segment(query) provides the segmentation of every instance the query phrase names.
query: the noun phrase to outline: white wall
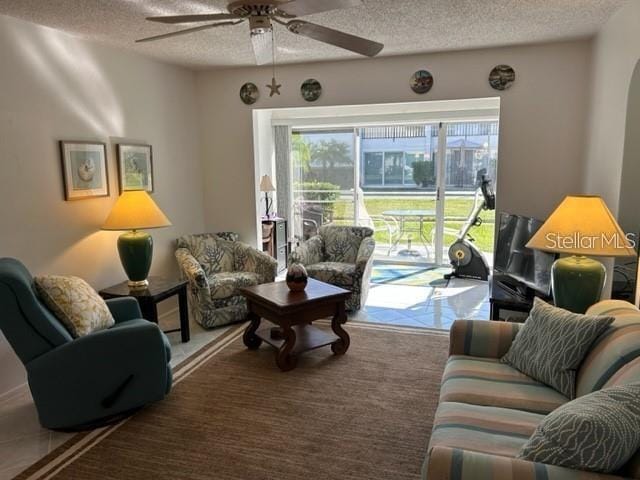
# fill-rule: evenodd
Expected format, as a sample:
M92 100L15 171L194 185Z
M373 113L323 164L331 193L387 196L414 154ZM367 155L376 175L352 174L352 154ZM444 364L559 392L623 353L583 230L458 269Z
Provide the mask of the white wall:
M108 157L111 197L70 202L64 202L57 140L96 140L114 144L119 140L146 142L153 145L156 201L173 223L173 227L154 231L155 251L152 274L177 274L171 241L179 235L203 230L203 187L199 145L195 80L192 72L153 61L137 55L83 41L51 29L0 16L0 226L0 255L20 258L34 274L56 273L77 275L86 279L97 289L125 279L116 251L117 232L103 232L99 230L118 194L115 154L113 147L108 150ZM0 394L23 382L25 371L0 333Z
M626 232L640 233L640 191L639 187L640 179L640 61L638 61L631 82L629 91L625 130L625 136L621 176L618 213L618 220L621 226Z
M252 81L261 87L261 99L252 107L265 108L308 106L299 95L300 84L307 78L316 78L324 85L323 97L312 105L343 105L490 97L499 94L488 85L487 78L492 67L501 63L511 64L517 72L517 81L511 89L501 94L501 129L497 208L542 217L546 216L566 193L581 191L589 83L591 45L588 41L531 46L288 66L279 67L277 77L282 86L282 96L269 98L265 85L271 81L271 71L267 68L246 68L198 73L198 81L205 175L205 219L207 230L237 230L246 241L256 241L256 225L247 218L255 218L256 192L253 149L252 108L243 104L237 95L242 83ZM416 95L409 89L409 76L420 67L430 70L435 78L435 85L429 95Z
M590 124L584 183L586 191L603 195L612 212L617 213L620 195L620 187L624 155L628 97L632 75L640 57L640 2L635 1L628 4L613 15L602 29L594 41L593 66L589 75L593 78L590 96L591 107Z

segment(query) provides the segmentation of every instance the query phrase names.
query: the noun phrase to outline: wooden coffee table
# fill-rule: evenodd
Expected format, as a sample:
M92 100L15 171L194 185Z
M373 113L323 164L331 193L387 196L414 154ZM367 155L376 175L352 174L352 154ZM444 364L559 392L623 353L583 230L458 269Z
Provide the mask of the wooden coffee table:
M347 320L345 309L345 301L350 295L350 291L309 278L307 288L301 292L291 292L284 281L244 288L240 291L247 301L251 324L246 328L243 339L248 348L254 350L259 348L263 341L277 349L276 354L276 364L283 372L296 368L298 355L303 352L330 345L334 354L342 355L348 350L350 342L349 334L341 327ZM334 334L318 329L310 324L315 320L332 316L331 327ZM273 324L259 329L263 318L280 327L281 338L272 338L271 332Z

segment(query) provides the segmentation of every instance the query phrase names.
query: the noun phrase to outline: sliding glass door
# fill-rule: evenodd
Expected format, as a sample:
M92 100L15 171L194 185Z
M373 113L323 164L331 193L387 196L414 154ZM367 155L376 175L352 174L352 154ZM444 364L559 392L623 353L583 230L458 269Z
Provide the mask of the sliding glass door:
M483 175L492 181L494 188L497 171L498 145L498 121L475 122L459 122L443 124L440 134L446 139L446 149L443 155L439 156L439 203L440 208L438 233L434 242L443 248L435 250L443 256L436 255L435 261L440 264L449 262L447 252L449 246L459 237L466 223L472 220L471 214L479 203L483 200L479 187ZM475 244L491 262L493 255L493 244L495 225L495 211L482 210L475 225L469 233Z
M369 226L375 231L378 259L396 262L416 262L432 264L448 264L448 246L458 237L476 202L479 171L494 179L496 175L498 135L498 121L459 122L377 126L359 126L337 129L292 129L292 185L294 217L293 235L300 240L309 238L325 223ZM480 249L492 254L494 212L484 211L480 217L484 223L471 231Z
M357 176L355 158L355 141L353 129L322 130L294 130L292 134L292 185L294 217L293 234L297 239L306 239L316 233L319 227L326 223L355 224L355 206L354 183Z

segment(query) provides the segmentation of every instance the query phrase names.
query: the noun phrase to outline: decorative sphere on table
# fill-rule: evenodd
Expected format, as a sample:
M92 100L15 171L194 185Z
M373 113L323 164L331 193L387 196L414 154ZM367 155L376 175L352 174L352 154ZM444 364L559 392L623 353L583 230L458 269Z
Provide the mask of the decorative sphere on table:
M303 291L307 285L308 275L306 270L304 266L297 263L293 263L288 269L286 277L286 281L287 285L291 291Z

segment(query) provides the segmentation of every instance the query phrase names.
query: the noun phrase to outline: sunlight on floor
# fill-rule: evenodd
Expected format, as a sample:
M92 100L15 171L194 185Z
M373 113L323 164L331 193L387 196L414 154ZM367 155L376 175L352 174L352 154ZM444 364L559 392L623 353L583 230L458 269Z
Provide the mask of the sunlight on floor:
M366 305L362 310L350 316L353 320L416 327L444 329L448 330L456 319L462 318L488 320L490 315L488 282L453 278L446 286L418 286L383 284L371 284L369 294Z

